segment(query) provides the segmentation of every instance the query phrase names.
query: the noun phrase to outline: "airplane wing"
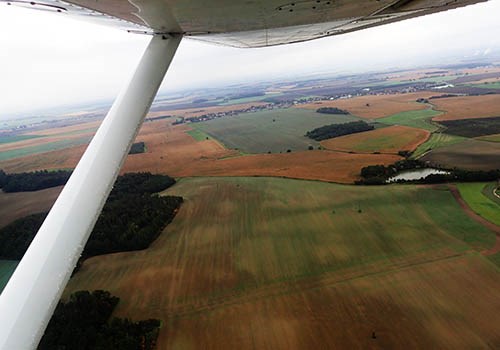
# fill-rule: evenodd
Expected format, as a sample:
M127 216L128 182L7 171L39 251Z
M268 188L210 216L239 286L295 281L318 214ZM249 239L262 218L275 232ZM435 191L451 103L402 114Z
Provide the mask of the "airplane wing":
M238 47L261 47L298 42L345 33L478 3L488 0L326 0L309 0L286 2L287 0L131 0L63 0L0 0L12 4L73 15L89 20L103 23L139 33L162 34L178 33L188 37L213 43Z

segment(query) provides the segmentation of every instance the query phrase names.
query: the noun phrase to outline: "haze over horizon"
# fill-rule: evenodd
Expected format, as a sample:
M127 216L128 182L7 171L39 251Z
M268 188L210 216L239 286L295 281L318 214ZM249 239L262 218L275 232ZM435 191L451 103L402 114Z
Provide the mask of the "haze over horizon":
M255 81L282 79L325 73L350 74L381 70L437 64L452 59L457 60L500 55L500 38L493 34L500 32L500 23L497 18L500 8L500 0L491 0L486 3L334 37L326 38L303 43L259 49L239 49L210 45L193 40L183 41L160 90L161 95L174 91L196 88L205 88ZM1 6L0 11L0 69L2 102L0 106L0 118L10 117L59 106L84 104L96 101L113 100L134 70L149 40L148 36L137 35L52 14L9 6Z

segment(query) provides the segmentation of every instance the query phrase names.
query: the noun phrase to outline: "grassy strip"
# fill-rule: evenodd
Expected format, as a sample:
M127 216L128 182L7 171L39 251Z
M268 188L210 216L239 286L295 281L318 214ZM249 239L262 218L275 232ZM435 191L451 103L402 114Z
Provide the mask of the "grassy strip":
M450 135L442 133L433 133L429 139L418 147L413 154L413 158L417 158L419 157L428 151L438 148L455 144L459 143L467 139L460 136Z
M197 141L203 141L211 138L209 135L200 130L196 128L195 129L185 132Z
M425 110L420 110L403 112L399 113L383 118L377 119L377 123L378 122L391 125L400 125L424 129L433 132L439 130L438 126L432 123L431 119L436 116L437 116L443 113L430 109Z
M486 184L484 183L461 183L457 185L461 195L470 207L479 215L489 221L498 225L500 225L500 205L494 202L490 199L485 196L482 192Z
M491 142L500 142L500 134L497 134L493 135L489 135L476 138L479 140Z
M5 144L17 142L31 139L43 137L45 136L37 135L15 135L13 136L0 136L0 144Z

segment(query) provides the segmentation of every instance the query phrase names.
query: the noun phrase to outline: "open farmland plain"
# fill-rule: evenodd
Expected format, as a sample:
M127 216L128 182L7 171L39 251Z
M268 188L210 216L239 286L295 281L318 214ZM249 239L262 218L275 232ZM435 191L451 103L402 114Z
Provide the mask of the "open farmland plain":
M171 126L170 122L161 120L144 124L136 141L146 142L147 153L128 156L121 173L147 171L155 173L164 173L176 177L199 176L273 176L330 181L344 183L352 183L359 178L361 168L374 164L380 164L389 165L402 158L396 155L382 154L352 154L322 150L307 151L278 154L262 154L243 156L239 151L227 149L214 139L207 140L200 136L197 140L187 133L192 130L188 125ZM8 172L17 172L47 169L65 169L74 167L85 150L86 146L80 146L57 151L45 153L43 157L33 155L25 157L0 162L0 168Z
M378 119L377 122L378 122L390 125L399 125L411 127L418 128L432 132L439 130L440 126L435 123L432 123L432 118L443 113L437 111L428 108L423 110L410 111L398 113L390 116Z
M334 150L371 153L376 152L397 154L400 151L413 151L430 137L430 132L420 129L402 126L390 126L365 132L348 135L331 139L321 142L321 145L327 149Z
M115 316L137 319L151 317L163 319L158 348L210 349L321 348L327 344L331 348L475 348L500 346L497 326L500 321L499 269L478 252L489 248L495 243L495 235L463 214L449 191L443 188L409 186L357 187L294 180L261 178L195 178L182 180L166 193L184 196L185 202L174 221L149 249L139 252L114 254L88 259L71 281L65 294L82 289L106 289L121 298Z
M321 114L305 109L289 108L238 115L234 117L227 117L205 122L193 124L194 128L201 130L220 141L227 147L233 149L238 149L246 153L276 153L285 152L289 149L293 151L307 150L310 145L318 146L317 142L304 136L309 131L325 125L351 122L359 119L348 115Z
M492 192L496 186L486 186L489 184L483 183L461 183L457 185L462 197L471 208L472 210L485 219L499 226L500 226L500 205L495 201L489 198L484 192L487 187ZM492 196L492 193L488 194Z

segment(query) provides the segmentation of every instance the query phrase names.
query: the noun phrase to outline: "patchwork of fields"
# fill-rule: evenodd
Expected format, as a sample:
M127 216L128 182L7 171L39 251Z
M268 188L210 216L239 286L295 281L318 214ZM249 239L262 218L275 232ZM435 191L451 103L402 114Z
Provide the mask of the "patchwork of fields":
M323 346L361 348L372 347L374 342L382 348L433 346L443 348L500 346L496 325L500 322L499 269L478 253L494 245L495 235L463 214L447 188L414 186L359 187L272 178L193 178L182 180L166 193L183 196L185 201L175 220L149 249L138 252L113 254L89 259L71 281L65 294L82 289L106 289L122 298L115 316L137 318L157 317L163 320L158 348L319 348ZM371 339L372 332L376 332L377 340Z
M304 136L306 132L325 125L350 122L359 119L348 115L338 115L322 114L303 109L290 108L244 114L232 117L227 117L201 123L196 123L193 127L206 133L220 141L228 148L241 150L246 153L284 153L288 150L295 151L307 150L310 145L317 146L317 142Z

